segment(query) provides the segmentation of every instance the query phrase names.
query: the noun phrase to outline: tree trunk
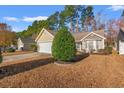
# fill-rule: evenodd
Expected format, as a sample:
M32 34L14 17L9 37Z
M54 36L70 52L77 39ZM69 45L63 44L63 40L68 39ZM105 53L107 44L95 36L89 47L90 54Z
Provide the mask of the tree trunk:
M78 16L76 19L76 32L80 32L77 30L79 29L78 20Z
M85 24L85 30L88 31L88 21L87 23L88 19L86 17Z
M87 32L88 30L88 24L87 23L85 24L86 28L85 26Z
M93 25L93 31L96 31L96 23L94 19L92 23Z
M70 31L73 32L73 31L72 28L73 30L72 23L72 18L70 18Z

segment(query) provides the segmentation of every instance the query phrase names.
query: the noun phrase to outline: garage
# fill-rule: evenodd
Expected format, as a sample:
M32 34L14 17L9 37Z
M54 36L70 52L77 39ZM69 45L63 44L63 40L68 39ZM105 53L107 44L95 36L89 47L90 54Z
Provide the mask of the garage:
M38 52L43 53L51 53L52 42L45 42L43 43L39 43L38 46Z
M43 28L37 37L36 36L35 42L37 42L38 51L37 49L37 51L41 53L46 53L51 54L52 53L51 49L52 45L52 42L54 38L54 33L52 31L48 30L47 30Z
M124 54L124 29L120 29L117 40L117 49L119 53L120 54Z

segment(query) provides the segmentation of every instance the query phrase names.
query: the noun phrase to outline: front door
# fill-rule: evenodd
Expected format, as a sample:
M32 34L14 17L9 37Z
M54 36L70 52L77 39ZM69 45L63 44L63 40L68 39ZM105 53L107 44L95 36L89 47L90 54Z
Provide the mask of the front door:
M90 52L94 49L93 45L93 41L91 40L89 41L87 41L87 48L88 52Z

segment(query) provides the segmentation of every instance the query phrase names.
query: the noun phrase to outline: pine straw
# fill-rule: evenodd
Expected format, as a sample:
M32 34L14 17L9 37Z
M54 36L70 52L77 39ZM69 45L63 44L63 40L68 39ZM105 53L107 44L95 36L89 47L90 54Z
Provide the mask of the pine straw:
M57 65L53 63L45 64L47 65L42 65L32 69L25 71L19 73L11 76L7 76L1 79L0 80L0 87L51 87L49 88L58 87L124 87L124 56L112 55L107 56L103 55L92 55L84 59L79 62L75 63L71 65L65 66ZM47 62L47 60L43 60L45 61L37 61L40 62Z

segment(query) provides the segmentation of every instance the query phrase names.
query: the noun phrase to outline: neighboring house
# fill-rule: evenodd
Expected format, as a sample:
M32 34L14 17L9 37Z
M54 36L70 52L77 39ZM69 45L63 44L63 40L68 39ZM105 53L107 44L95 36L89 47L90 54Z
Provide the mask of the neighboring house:
M25 38L18 38L17 42L18 50L31 50L31 45L34 44L35 44L34 38L33 40L31 37L27 37Z
M124 30L122 29L120 29L117 40L117 49L119 53L120 54L124 54Z
M97 50L102 49L104 49L105 45L104 44L105 39L104 35L104 31L102 30L98 31L90 32L73 32L72 34L75 39L76 45L77 52L78 51L83 51L87 52L96 51L97 53ZM56 33L52 31L48 30L47 30L43 28L35 40L37 42L38 48L38 52L45 53L51 53L51 50L52 42Z

